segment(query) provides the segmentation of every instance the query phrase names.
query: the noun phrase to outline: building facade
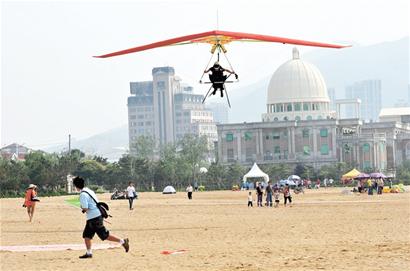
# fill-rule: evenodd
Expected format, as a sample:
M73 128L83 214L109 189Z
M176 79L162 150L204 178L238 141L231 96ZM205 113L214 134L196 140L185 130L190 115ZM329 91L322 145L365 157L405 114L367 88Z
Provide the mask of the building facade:
M363 169L381 170L387 172L394 172L395 168L404 160L409 158L407 148L410 144L410 121L394 121L366 123L361 118L338 119L336 112L330 109L327 89L323 78L319 71L313 65L300 60L297 50L293 50L293 59L280 66L277 71L273 74L268 88L267 113L262 115L262 122L218 125L218 158L221 163L228 164L237 162L242 164L263 163L286 163L294 165L300 163L309 164L318 169L323 165L339 162L345 162Z
M192 93L194 88L181 84L181 79L175 75L175 70L171 67L157 67L152 70L153 81L133 82L130 83L130 92L132 96L128 97L128 104L129 144L131 153L135 153L135 143L138 137L143 136L152 137L157 145L161 145L174 142L180 139L186 134L191 134L200 136L204 135L207 136L210 146L213 146L213 142L217 139L217 132L213 117L212 111L206 109L202 103L203 96Z

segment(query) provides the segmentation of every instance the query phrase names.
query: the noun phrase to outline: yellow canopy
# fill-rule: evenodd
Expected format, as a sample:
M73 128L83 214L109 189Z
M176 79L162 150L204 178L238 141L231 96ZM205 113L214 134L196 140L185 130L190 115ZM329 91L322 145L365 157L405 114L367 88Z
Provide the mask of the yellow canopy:
M343 180L348 179L353 179L359 175L360 174L362 173L360 172L356 169L354 167L354 169L343 175L342 178Z

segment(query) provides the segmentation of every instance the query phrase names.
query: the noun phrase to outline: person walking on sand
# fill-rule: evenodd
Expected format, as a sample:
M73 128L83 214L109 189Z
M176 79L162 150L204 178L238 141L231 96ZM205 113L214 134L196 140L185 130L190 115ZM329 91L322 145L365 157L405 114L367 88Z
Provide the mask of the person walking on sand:
M136 191L134 186L132 182L129 182L129 185L126 190L127 190L127 195L129 202L129 210L133 210L133 201L136 197Z
M80 177L76 177L73 179L73 183L78 192L80 190L80 201L82 212L86 213L87 219L85 227L83 232L83 236L87 250L85 254L78 257L81 259L92 258L92 243L91 241L95 234L96 233L102 241L107 240L120 243L124 248L127 253L129 250L129 238L121 239L111 234L105 227L103 223L103 218L101 213L97 206L98 199L93 191L85 186L85 181Z
M280 201L279 197L280 197L279 189L275 188L273 192L273 196L275 200L274 206L275 208L279 207L279 203Z
M249 191L248 198L248 207L253 207L253 200L252 193L253 192Z
M36 202L40 200L37 197L37 186L33 184L30 184L26 191L25 196L25 200L23 206L27 208L27 212L29 217L29 222L33 222L32 221L34 214L36 203Z
M290 207L292 203L292 199L289 186L290 185L286 184L284 190L283 189L284 199L284 205L286 208L287 200L289 201L289 205Z
M257 206L259 207L263 207L262 203L263 189L261 183L256 183L257 200Z
M186 189L187 195L189 200L193 200L192 199L193 188L191 184L190 183Z
M266 206L268 207L272 207L272 187L270 181L268 181L265 191L266 197Z

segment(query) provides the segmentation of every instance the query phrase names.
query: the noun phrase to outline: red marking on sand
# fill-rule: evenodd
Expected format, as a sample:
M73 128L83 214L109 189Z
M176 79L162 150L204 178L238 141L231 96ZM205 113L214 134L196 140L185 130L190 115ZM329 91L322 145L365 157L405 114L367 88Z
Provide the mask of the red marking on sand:
M172 255L185 253L188 250L184 250L184 249L182 250L174 250L176 251L166 250L159 252L164 255Z
M12 246L0 246L0 251L22 252L41 251L52 251L75 250L84 250L86 245L82 244L56 244L54 245L34 245ZM100 243L96 244L93 244L92 248L95 249L108 249L120 247L122 245L115 243Z

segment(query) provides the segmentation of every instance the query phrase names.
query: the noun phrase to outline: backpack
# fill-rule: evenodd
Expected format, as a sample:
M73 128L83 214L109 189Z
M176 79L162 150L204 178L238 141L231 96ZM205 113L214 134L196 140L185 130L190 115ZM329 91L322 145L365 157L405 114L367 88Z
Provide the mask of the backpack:
M112 216L108 214L109 207L108 206L105 202L97 202L91 195L91 194L86 191L81 191L87 193L94 201L102 216L104 218L112 217Z

